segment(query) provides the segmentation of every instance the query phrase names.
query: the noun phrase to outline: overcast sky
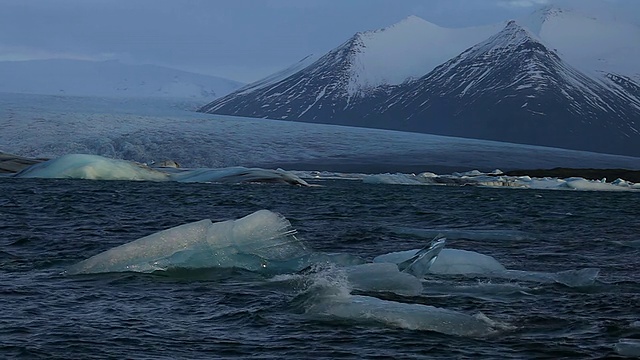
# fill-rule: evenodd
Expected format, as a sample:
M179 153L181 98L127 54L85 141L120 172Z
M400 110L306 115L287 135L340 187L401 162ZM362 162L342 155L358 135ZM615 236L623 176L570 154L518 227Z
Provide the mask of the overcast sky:
M548 3L552 2L564 7L579 7L594 10L605 7L617 17L640 25L640 0L0 0L0 60L17 60L59 58L102 60L115 59L125 62L139 64L150 63L229 78L244 82L251 82L289 65L310 54L321 54L341 44L356 32L386 27L410 15L415 15L442 26L455 27L489 24L523 16Z

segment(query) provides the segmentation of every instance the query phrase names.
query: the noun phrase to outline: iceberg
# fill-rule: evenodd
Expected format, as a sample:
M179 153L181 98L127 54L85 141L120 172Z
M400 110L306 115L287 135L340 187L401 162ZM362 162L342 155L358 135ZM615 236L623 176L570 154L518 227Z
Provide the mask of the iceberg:
M588 268L577 270L570 270L553 273L507 269L497 260L490 256L476 252L457 249L445 249L441 250L437 257L429 268L427 272L431 274L480 276L545 283L559 283L571 287L589 286L593 284L599 273L599 268ZM399 264L416 255L421 249L415 249L406 251L388 253L376 257L372 260L377 263L389 262Z
M398 268L395 264L387 263L367 263L365 264L350 266L344 268L347 278L353 289L368 292L390 292L405 296L416 296L422 293L423 287L420 279L406 272L400 272Z
M254 271L264 270L269 271L297 271L307 266L306 258L310 253L306 246L295 236L296 232L285 218L280 215L267 210L261 210L240 219L213 223L207 219L171 228L116 247L79 262L68 269L67 274L79 274L129 271L134 272L151 272L173 268L195 268L236 267Z
M397 173L373 174L362 176L362 182L370 184L411 185L438 185L461 186L506 187L515 188L561 190L600 191L640 191L640 185L620 179L609 183L603 180L589 180L579 177L572 177L564 179L556 178L533 178L529 176L507 176L497 170L491 173L483 173L475 170L470 172L460 173L453 173L449 175L437 175L432 173L410 174Z
M436 237L429 245L418 251L408 259L397 264L398 268L403 272L411 274L418 278L423 278L425 275L433 265L446 242L445 238Z
M333 266L321 268L309 275L308 287L294 299L293 304L301 307L305 315L318 320L344 320L364 324L376 324L413 330L430 331L459 336L480 337L492 334L507 327L491 320L482 314L471 315L458 311L421 304L387 300L372 296L370 292L387 291L406 296L417 296L411 291L404 293L400 283L409 284L415 282L422 288L418 279L410 274L398 272L393 264L381 264L371 263L359 266L340 268ZM353 290L365 291L367 294L353 294ZM399 280L396 285L391 282ZM376 283L381 280L382 286Z
M296 175L290 172L280 169L273 170L257 168L233 167L228 168L214 169L199 169L184 171L172 174L171 179L180 182L208 182L231 183L262 182L260 183L284 183L293 185L310 186L307 182Z
M310 307L307 313L311 313L317 316L362 322L370 322L379 323L390 326L413 330L432 331L450 335L476 337L487 336L496 332L496 323L481 315L475 316L452 310L427 305L411 303L404 303L380 299L372 296L354 295L341 296L335 295L324 299Z
M78 154L69 154L33 165L15 174L14 177L21 178L56 178L102 180L134 180L157 181L196 182L243 183L281 183L304 186L310 186L307 182L290 172L280 169L275 170L256 168L235 167L214 169L178 169L171 167L162 167L152 168L144 164L118 159L112 159L96 155Z
M506 271L506 268L494 258L486 255L471 251L445 248L440 251L437 257L430 267L427 272L434 274L485 274ZM383 263L387 262L399 264L416 255L419 250L414 249L405 251L395 252L380 255L374 258L372 262L379 263Z
M303 306L305 314L322 319L339 319L365 323L373 323L415 330L433 331L452 335L476 337L490 335L502 327L481 314L474 316L457 311L427 305L387 300L376 297L379 293L392 293L398 296L420 296L423 292L422 278L429 269L435 266L444 249L445 239L439 237L423 248L409 253L386 254L383 259L400 259L400 266L388 261L384 262L363 263L361 258L340 254L328 254L312 252L296 236L296 232L283 216L267 210L261 210L236 220L216 222L206 219L167 229L105 251L71 266L67 271L68 275L114 272L138 272L147 273L177 269L222 268L240 268L256 272L266 272L272 274L297 274L293 276L303 280L306 288L293 300Z
M20 178L66 178L100 180L135 180L164 181L169 180L169 175L141 164L123 160L113 159L95 155L77 154L69 154L57 158L33 165L25 169L13 176Z
M593 284L600 270L591 268L550 273L507 269L493 257L472 251L444 248L447 239L437 237L424 248L385 254L375 257L372 264L365 264L361 258L344 254L326 254L312 251L296 237L296 232L286 218L267 210L261 210L237 220L230 220L214 223L208 219L178 226L158 232L103 252L78 263L66 270L70 274L116 272L151 272L177 268L240 268L248 270L275 273L297 272L314 264L332 264L347 267L350 278L357 288L367 291L388 291L403 295L420 294L422 286L419 282L427 274L484 276L547 283L560 283L569 286L587 286Z

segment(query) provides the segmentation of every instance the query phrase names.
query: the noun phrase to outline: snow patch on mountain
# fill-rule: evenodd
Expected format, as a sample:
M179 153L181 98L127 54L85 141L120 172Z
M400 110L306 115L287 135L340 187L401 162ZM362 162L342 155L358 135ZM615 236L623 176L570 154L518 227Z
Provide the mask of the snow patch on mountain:
M640 58L640 28L635 25L609 19L604 15L596 17L577 10L570 10L549 6L541 9L519 21L571 65L591 76L602 78L608 73L612 73L629 77L636 82L640 81L640 68L637 63Z
M347 89L350 96L363 93L382 85L397 85L420 77L464 50L485 39L499 30L502 24L479 27L467 28L444 28L415 16L409 17L391 26L378 30L356 34L357 45L354 50L354 55L351 61L350 77Z

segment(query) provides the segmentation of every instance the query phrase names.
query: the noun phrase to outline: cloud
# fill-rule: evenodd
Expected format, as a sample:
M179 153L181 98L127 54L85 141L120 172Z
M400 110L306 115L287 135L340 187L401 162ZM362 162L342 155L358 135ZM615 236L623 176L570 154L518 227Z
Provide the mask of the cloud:
M123 54L106 53L90 54L60 51L56 51L26 46L4 46L0 44L0 61L15 61L34 60L57 59L66 59L83 60L102 61L123 58Z
M551 0L499 0L498 5L505 7L517 7L515 8L530 7L544 5L549 4Z

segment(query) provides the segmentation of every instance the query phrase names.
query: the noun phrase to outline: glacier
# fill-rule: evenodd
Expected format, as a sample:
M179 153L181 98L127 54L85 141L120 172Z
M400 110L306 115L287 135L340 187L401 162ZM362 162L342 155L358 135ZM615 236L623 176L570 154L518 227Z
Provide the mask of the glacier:
M405 173L432 171L443 173L476 169L486 172L498 168L503 170L564 167L619 168L640 169L639 158L450 137L382 130L214 115L195 113L193 103L165 101L154 99L123 99L88 97L52 96L0 93L0 151L31 158L52 158L75 153L96 155L145 163L170 159L190 168L217 168L238 166L283 169L379 173L398 171Z
M0 93L0 151L15 154L25 158L52 159L50 164L37 166L17 177L49 177L196 182L280 182L306 186L311 181L321 182L328 179L355 179L370 184L433 185L464 185L542 189L612 191L637 191L640 185L620 179L609 182L572 178L564 179L507 176L491 170L499 168L507 170L563 167L640 169L639 158L414 133L203 114L193 112L193 103L154 99L125 99ZM67 167L62 160L85 163L85 168L55 175L52 169ZM145 167L140 164L161 164L167 158L184 165L185 169ZM89 155L97 155L114 160L94 158L94 164L89 164ZM132 162L133 166L117 162L125 159ZM125 175L123 168L130 168L131 174ZM114 166L115 171L100 167ZM400 172L385 173L379 170Z

